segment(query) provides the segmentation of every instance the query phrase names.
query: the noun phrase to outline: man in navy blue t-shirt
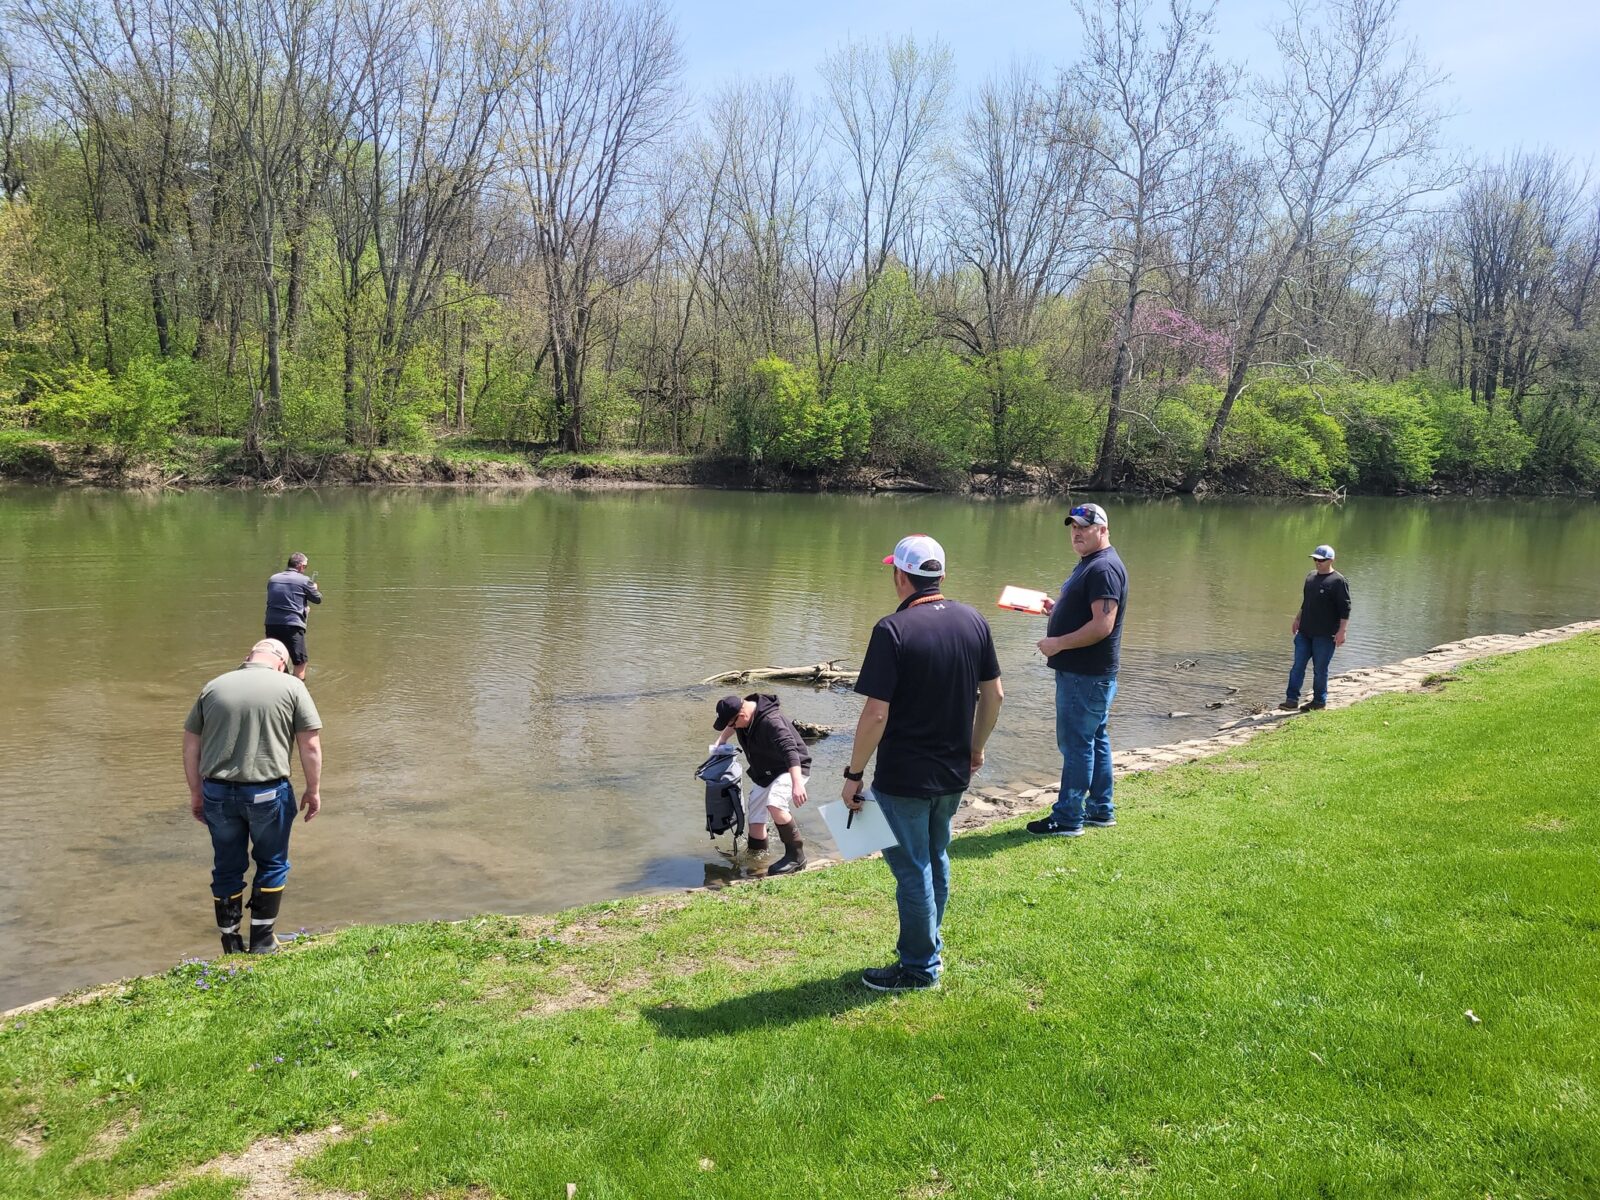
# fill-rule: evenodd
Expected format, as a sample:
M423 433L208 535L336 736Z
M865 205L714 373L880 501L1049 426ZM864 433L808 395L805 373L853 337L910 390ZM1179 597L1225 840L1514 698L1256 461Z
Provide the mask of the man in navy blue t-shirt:
M855 690L867 698L855 734L841 798L855 812L862 806L862 782L868 760L877 755L871 798L878 803L899 844L883 851L895 879L900 928L897 963L863 972L863 984L885 992L936 987L942 966L942 921L949 890L948 848L953 817L972 773L983 765L985 745L1004 699L998 663L989 624L974 608L945 598L940 590L946 567L945 552L931 536L912 535L902 539L884 563L893 565L893 583L901 604L874 627Z
M1065 520L1079 561L1055 602L1046 601L1047 635L1036 644L1056 674L1056 734L1063 761L1059 795L1050 813L1026 826L1031 834L1051 836L1081 836L1085 824L1101 827L1115 826L1108 717L1116 691L1120 640L1127 599L1127 572L1116 550L1110 545L1107 514L1096 504L1073 507Z

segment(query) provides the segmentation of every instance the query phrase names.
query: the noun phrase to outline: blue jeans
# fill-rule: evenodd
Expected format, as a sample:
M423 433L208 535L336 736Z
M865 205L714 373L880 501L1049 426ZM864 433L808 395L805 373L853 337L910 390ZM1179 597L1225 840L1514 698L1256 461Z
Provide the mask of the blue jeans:
M252 853L256 864L255 885L258 890L282 887L289 871L288 848L291 827L296 813L296 801L292 786L287 779L276 784L236 784L208 780L203 783L204 815L211 834L214 856L212 887L214 897L228 899L244 889L244 873Z
M897 947L902 967L937 979L941 970L942 939L940 931L949 891L949 852L952 821L960 802L961 792L926 798L892 796L874 788L871 797L878 802L899 845L885 849L884 857L895 878L900 931Z
M1330 635L1312 636L1296 632L1294 639L1295 652L1293 665L1289 675L1286 697L1289 702L1298 702L1308 661L1313 665L1313 699L1318 702L1326 703L1329 668L1335 649L1334 637Z
M1063 762L1059 795L1051 811L1055 821L1070 828L1081 828L1086 816L1095 820L1110 820L1114 813L1112 763L1108 726L1109 712L1118 686L1115 674L1092 676L1058 670L1056 678L1056 735Z

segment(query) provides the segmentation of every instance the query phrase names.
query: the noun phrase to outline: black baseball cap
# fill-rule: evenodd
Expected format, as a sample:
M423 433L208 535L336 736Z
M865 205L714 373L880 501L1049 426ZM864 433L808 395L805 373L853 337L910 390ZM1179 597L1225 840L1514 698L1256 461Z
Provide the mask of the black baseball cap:
M716 718L713 725L715 731L722 731L737 717L745 701L739 696L730 694L719 700L716 706Z

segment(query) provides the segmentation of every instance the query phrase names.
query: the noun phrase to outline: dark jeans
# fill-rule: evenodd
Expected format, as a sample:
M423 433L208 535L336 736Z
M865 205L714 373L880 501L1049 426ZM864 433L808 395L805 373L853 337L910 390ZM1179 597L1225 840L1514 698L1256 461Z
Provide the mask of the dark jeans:
M942 922L949 891L949 846L953 817L959 806L961 792L926 798L893 796L874 788L871 796L879 804L899 844L884 850L884 858L895 878L900 931L897 947L902 967L938 979L942 965Z
M1318 702L1326 703L1329 668L1335 649L1334 637L1330 635L1314 636L1298 633L1294 637L1295 650L1293 665L1289 674L1286 698L1291 703L1298 702L1308 661L1313 667L1313 699Z
M1087 815L1094 820L1109 820L1114 814L1112 762L1108 723L1109 712L1117 690L1117 675L1092 676L1058 670L1056 693L1056 735L1063 762L1059 794L1051 812L1056 821L1070 828L1081 828Z
M203 782L204 815L211 834L214 856L212 890L215 898L229 898L244 890L244 872L252 853L256 864L255 885L259 890L282 887L290 868L288 850L291 826L296 813L296 801L291 783L236 784L207 780Z

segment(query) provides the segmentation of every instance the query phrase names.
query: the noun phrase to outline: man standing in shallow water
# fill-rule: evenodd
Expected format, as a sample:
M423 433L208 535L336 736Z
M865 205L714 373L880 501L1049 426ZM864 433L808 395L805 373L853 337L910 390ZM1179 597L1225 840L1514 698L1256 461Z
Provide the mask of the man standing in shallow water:
M296 552L289 556L286 569L271 576L268 582L264 637L282 642L289 650L294 677L304 680L308 661L306 641L306 621L309 604L321 604L323 598L315 580L307 577L308 558L304 553Z
M842 793L843 802L854 812L863 806L862 782L868 760L878 757L871 790L898 842L883 852L895 879L899 921L898 962L863 972L862 983L879 992L937 988L942 968L942 921L949 892L949 846L953 818L972 773L983 765L985 744L994 727L1004 697L989 623L973 608L944 598L940 588L946 571L945 552L931 536L912 535L902 539L884 563L893 565L893 584L900 603L895 612L877 621L854 690L867 698L855 732Z
M297 804L289 778L291 741L297 744L305 781L300 803L307 823L320 812L321 719L303 682L288 673L290 658L287 648L272 638L255 643L242 666L207 682L184 722L183 761L193 818L209 827L214 855L212 882L215 915L224 953L271 953L278 947L274 930L289 869L288 842ZM248 947L240 931L245 872L252 852L256 863Z
M1116 693L1120 643L1128 586L1126 569L1110 541L1106 510L1095 504L1073 506L1065 520L1079 560L1055 602L1046 601L1047 635L1036 644L1056 673L1056 734L1063 761L1059 795L1050 813L1026 825L1029 833L1043 836L1081 836L1085 826L1115 826L1109 712Z

